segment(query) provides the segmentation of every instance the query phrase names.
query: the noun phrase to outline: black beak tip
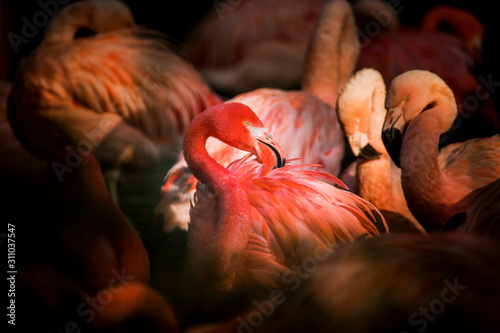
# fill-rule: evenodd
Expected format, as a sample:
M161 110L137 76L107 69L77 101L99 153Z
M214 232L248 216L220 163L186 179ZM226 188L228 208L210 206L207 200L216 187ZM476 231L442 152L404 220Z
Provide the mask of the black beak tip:
M378 159L381 155L381 153L380 153L376 150L369 144L366 144L360 151L360 152L359 156L363 158L372 160L374 159Z
M393 128L389 128L382 132L382 140L387 151L392 160L396 166L400 167L400 152L402 144L402 136L401 132L397 129Z

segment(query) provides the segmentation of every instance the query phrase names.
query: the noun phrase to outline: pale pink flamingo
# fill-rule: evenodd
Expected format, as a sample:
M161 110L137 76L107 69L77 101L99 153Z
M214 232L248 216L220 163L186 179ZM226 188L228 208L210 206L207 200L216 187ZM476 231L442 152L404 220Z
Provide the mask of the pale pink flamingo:
M37 215L45 222L35 221L24 227L29 233L33 246L38 249L23 258L19 275L21 299L29 303L37 320L35 325L50 325L54 322L62 327L76 315L84 329L90 327L100 332L130 325L129 319L133 319L156 332L175 331L177 323L174 313L161 294L149 286L150 274L149 256L137 231L114 201L108 190L97 159L91 154L84 157L79 165L70 173L65 174L61 182L52 166L56 163L65 163L67 151L61 147L54 155L47 168L46 210ZM26 322L23 326L28 326L34 323ZM47 327L54 330L61 327Z
M386 87L382 77L377 70L366 68L355 73L349 80L340 92L337 105L337 112L339 121L354 154L358 158L354 162L354 182L350 190L372 203L380 210L386 219L390 232L413 231L424 232L423 228L413 216L408 208L401 185L401 170L393 163L382 142L381 133L386 113L385 105Z
M188 62L173 51L167 37L160 33L136 26L129 8L120 1L92 1L88 0L66 5L49 23L45 30L40 45L20 63L16 71L9 101L9 117L16 134L24 145L37 156L46 159L58 148L69 145L76 145L76 151L69 154L82 156L92 151L98 159L108 175L114 175L109 184L116 186L116 170L121 168L144 169L154 166L165 156L177 156L180 152L183 131L193 117L207 107L221 101L217 95L213 94L197 72ZM81 29L91 30L95 35L79 38L75 37Z
M458 116L454 125L442 140L441 145L462 141L472 138L489 136L500 131L500 117L491 97L491 88L483 85L485 80L480 81L474 70L478 64L474 58L477 54L477 45L472 47L467 35L460 34L462 30L470 31L474 34L480 33L482 25L480 21L473 15L457 9L461 16L447 20L458 34L451 34L440 30L431 24L439 12L430 11L429 16L424 15L424 19L418 27L407 26L403 25L398 29L371 38L367 34L361 41L361 49L357 69L368 67L378 70L382 75L387 86L398 75L410 70L419 69L431 71L440 76L454 92L458 108Z
M386 99L387 113L382 136L386 148L394 162L401 167L401 182L408 206L415 217L427 230L440 229L456 215L465 211L469 205L461 200L473 191L487 185L500 177L500 133L486 138L476 138L463 142L451 144L439 150L439 141L440 135L447 132L452 125L457 113L457 105L452 91L440 77L434 73L422 70L412 70L404 73L394 79L389 88Z
M497 319L500 314L500 287L497 282L500 277L499 245L484 237L461 232L443 234L389 234L357 241L353 244L339 248L324 261L293 291L273 294L275 297L256 302L248 310L221 323L209 325L200 325L185 332L190 333L254 332L259 333L282 332L344 332L351 333L414 332L421 331L437 333L447 331L474 332L489 333L499 325Z
M188 247L193 267L200 281L215 289L228 292L255 291L269 291L283 284L284 274L293 276L292 267L319 253L323 254L335 244L351 243L361 235L371 237L379 234L377 226L386 232L386 224L381 214L371 203L348 191L338 179L327 173L301 169L297 166L283 166L285 161L279 146L266 131L262 122L248 106L240 103L224 103L208 109L196 116L187 128L183 145L185 159L193 175L198 179L188 231ZM227 144L251 154L230 164L226 169L210 156L205 146L208 137L213 137ZM253 154L257 159L250 159Z
M299 159L302 164L320 164L323 169L335 176L339 175L345 146L344 137L337 119L335 108L338 92L351 74L357 60L357 52L352 9L349 3L343 0L327 1L310 44L302 89L288 91L270 88L263 88L238 95L227 101L246 104L254 111L277 140L281 142L286 156ZM179 162L171 168L168 174L160 201L156 208L158 214L163 216L165 229L168 231L177 226L185 229L189 220L189 201L195 186L182 155ZM207 149L218 162L225 166L235 159L243 156L243 152L212 139L207 142ZM317 166L307 168L318 168Z

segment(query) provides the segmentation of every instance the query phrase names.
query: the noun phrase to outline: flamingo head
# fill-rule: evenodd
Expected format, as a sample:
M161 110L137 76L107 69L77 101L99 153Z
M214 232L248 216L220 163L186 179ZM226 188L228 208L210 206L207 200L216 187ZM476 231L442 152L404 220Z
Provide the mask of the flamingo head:
M339 94L336 108L339 121L353 153L357 157L368 159L378 159L386 150L381 140L380 133L385 115L384 101L385 97L385 84L380 73L376 70L371 68L364 68L355 73L344 86Z
M214 125L215 129L212 135L221 141L233 147L250 153L255 156L260 163L266 164L275 163L273 167L283 167L286 162L285 154L280 146L267 131L258 116L246 105L239 103L232 102L219 105L205 111L220 113L216 116L218 120Z
M382 130L382 140L389 154L396 165L400 166L400 151L406 131L413 120L424 113L432 112L440 117L441 128L439 129L441 134L447 132L451 127L458 113L453 91L448 86L438 75L426 70L410 70L394 78L389 87L386 98L385 104L387 111L384 124Z

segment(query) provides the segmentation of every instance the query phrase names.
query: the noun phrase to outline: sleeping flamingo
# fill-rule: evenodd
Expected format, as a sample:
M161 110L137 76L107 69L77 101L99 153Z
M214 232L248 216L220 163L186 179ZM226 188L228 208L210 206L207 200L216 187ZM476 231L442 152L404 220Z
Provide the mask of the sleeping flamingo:
M385 231L386 225L382 215L371 203L348 191L338 179L327 173L301 169L297 166L284 166L285 160L278 145L266 131L262 122L248 106L240 103L224 103L208 109L196 116L187 128L183 145L184 155L189 168L198 181L190 213L191 217L188 233L188 247L193 267L202 282L218 290L229 292L249 291L268 291L281 286L286 275L293 274L291 268L320 252L324 254L332 245L350 243L363 234L368 237L380 234L377 227ZM227 144L251 154L230 164L226 169L210 156L205 146L208 137L213 137Z
M380 210L386 219L390 232L405 231L424 231L424 229L412 215L407 205L401 185L401 171L392 161L385 148L380 135L386 114L385 106L386 88L382 77L377 70L366 68L355 73L344 86L339 95L337 107L338 118L352 150L357 159L354 163L354 183L350 190L372 203Z
M264 312L255 306L221 323L199 326L187 330L186 333L202 332L206 333L243 332L249 331L258 333L287 332L305 333L310 332L382 333L391 332L440 332L451 331L488 333L498 327L497 319L500 314L500 288L498 281L500 274L499 245L486 238L461 232L426 234L389 234L358 241L353 244L339 248L326 260L320 264L296 290L268 300L270 312ZM262 315L263 321L257 321L257 314Z
M351 74L356 63L357 53L352 7L346 0L333 0L325 3L309 48L302 90L287 91L271 88L262 88L236 96L226 102L236 102L246 104L254 111L277 140L282 141L285 154L292 159L298 158L302 164L320 164L324 170L335 176L339 175L344 151L344 137L337 119L335 108L338 92ZM162 196L156 208L158 216L162 214L164 218L164 229L168 231L177 226L185 229L189 220L189 201L195 186L196 181L191 176L182 155L179 162L169 170L162 192ZM242 157L244 153L212 139L207 142L207 148L211 155L221 164L226 166L235 159ZM306 166L311 169L319 167Z
M457 107L453 92L439 76L432 72L421 70L412 70L404 73L394 79L389 88L386 99L387 114L383 128L383 142L393 161L401 167L401 183L410 211L427 230L442 229L454 216L467 210L468 204L466 198L471 192L487 185L500 177L500 133L486 138L478 138L449 145L439 150L439 137L450 129L457 113Z
M85 155L92 151L99 160L109 179L111 189L116 188L117 170L124 168L140 170L154 166L166 156L177 156L180 152L183 131L191 119L206 107L221 102L220 97L212 93L200 76L189 63L174 52L166 38L160 33L136 26L131 12L123 2L111 0L101 1L88 0L76 2L62 8L58 15L51 20L45 30L41 43L33 52L23 59L17 68L9 100L9 118L20 141L35 155L47 159L58 148L70 145L77 146L75 151L68 151L68 161L65 168L61 167L61 174L66 172ZM88 37L76 38L80 31L89 31L95 34Z

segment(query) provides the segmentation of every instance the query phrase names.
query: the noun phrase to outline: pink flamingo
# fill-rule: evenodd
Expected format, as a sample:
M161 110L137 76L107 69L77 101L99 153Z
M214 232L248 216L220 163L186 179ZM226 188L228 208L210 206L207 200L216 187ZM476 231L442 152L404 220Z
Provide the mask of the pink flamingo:
M350 4L343 0L334 0L326 3L324 7L309 48L302 90L285 91L280 89L264 88L241 94L227 101L246 104L256 113L276 139L284 143L283 148L286 155L293 159L298 158L303 164L320 164L324 170L335 176L339 175L344 151L344 137L337 119L335 108L338 92L351 74L357 58L353 16ZM164 228L167 232L178 225L185 229L189 220L189 201L197 181L191 178L186 163L181 156L180 161L169 170L162 192L162 196L156 208L158 215L163 214ZM208 140L207 145L208 152L221 164L225 166L235 159L242 157L244 153L215 140ZM317 165L306 167L318 169Z
M347 190L338 179L324 172L298 169L298 166L283 166L285 160L278 145L266 131L261 121L249 107L239 103L224 103L208 109L196 116L187 128L183 145L185 159L192 173L198 180L192 207L188 233L188 247L193 267L201 281L218 290L231 292L250 290L270 290L281 286L284 274L293 274L289 267L295 264L301 265L303 260L336 244L350 243L362 235L374 236L379 234L377 226L385 231L386 225L382 216L372 204ZM256 160L248 157L234 161L226 169L210 156L204 144L209 136L256 156Z
M162 34L136 26L132 14L127 6L119 1L78 1L64 7L46 28L40 45L20 63L16 71L9 102L9 118L20 141L35 155L47 160L56 149L73 144L77 150L67 154L74 160L92 151L98 159L110 178L111 189L116 188L117 172L121 167L139 170L153 167L166 156L176 156L180 153L183 130L194 116L205 108L221 101L209 88L190 64L174 52ZM83 29L91 30L96 35L80 38L74 37Z
M385 105L386 89L383 79L379 72L373 69L365 68L355 73L344 86L339 95L337 107L338 118L352 150L357 159L350 168L354 168L354 182L349 189L372 203L380 210L386 219L390 232L407 231L416 231L423 232L424 230L409 210L401 185L401 170L393 163L382 142L381 133L386 113ZM344 170L341 180L345 174Z
M401 183L410 211L427 230L442 229L451 218L467 209L468 204L462 200L473 191L483 187L500 177L500 133L487 138L478 138L449 145L439 151L439 137L450 129L457 113L457 107L453 92L439 76L432 72L421 70L412 70L404 73L394 79L389 88L386 100L387 115L383 128L383 141L393 161L401 167Z
M413 331L438 332L448 331L489 332L498 325L496 318L500 315L500 288L497 281L500 277L499 245L484 237L458 232L443 234L389 234L362 240L338 249L303 281L298 289L264 301L221 323L199 326L187 330L186 333L204 332L208 333L252 331L258 333L283 332L341 332L356 333L409 332ZM263 306L267 306L268 312L263 312ZM259 314L264 319L259 322Z

